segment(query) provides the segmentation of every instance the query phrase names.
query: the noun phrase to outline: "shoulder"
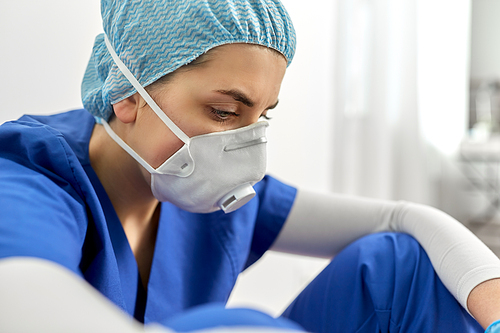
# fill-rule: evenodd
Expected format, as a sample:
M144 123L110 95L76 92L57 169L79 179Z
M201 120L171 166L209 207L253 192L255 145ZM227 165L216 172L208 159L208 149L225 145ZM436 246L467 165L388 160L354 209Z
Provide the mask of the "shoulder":
M254 186L256 192L258 197L260 209L268 212L270 210L276 213L279 211L282 212L278 215L287 215L295 199L297 191L295 187L285 183L270 175L266 175L261 181Z
M0 126L0 197L0 208L2 212L0 219L0 258L14 256L30 256L48 259L59 263L77 272L88 223L89 193L93 193L87 176L78 155L86 145L84 137L91 131L91 119L76 112L44 117L38 116L25 116L16 121L6 123Z
M63 144L67 144L75 153L80 158L84 158L87 151L87 147L95 122L93 117L84 109L75 110L46 116L36 115L25 115L19 119L14 121L4 123L0 128L0 137L5 145L0 145L2 151L6 149L6 145L13 146L17 149L22 148L39 147L50 146L53 150L54 145Z
M0 126L0 164L4 173L19 173L23 170L31 170L32 174L42 175L61 185L61 182L66 183L80 192L79 178L83 175L82 160L85 160L85 154L93 125L93 119L79 110L51 116L23 116L18 120L5 123Z

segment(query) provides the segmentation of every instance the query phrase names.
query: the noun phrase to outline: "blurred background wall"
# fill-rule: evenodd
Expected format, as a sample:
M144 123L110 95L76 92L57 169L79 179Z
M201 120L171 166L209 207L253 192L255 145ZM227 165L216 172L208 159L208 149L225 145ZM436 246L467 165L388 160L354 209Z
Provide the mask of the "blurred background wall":
M497 77L500 72L498 43L487 41L491 28L500 11L498 0L312 0L283 0L295 24L298 40L296 57L287 72L282 88L279 107L270 114L273 118L269 131L269 172L282 180L304 188L353 194L395 200L408 200L426 203L445 210L467 225L469 218L489 202L483 194L466 190L470 182L461 157L461 146L470 133L470 93L472 77ZM99 0L22 0L14 1L0 0L0 123L17 118L23 114L48 114L81 107L80 84L96 35L102 31ZM328 262L319 259L303 258L271 252L263 260L243 273L229 303L254 307L277 315L299 291Z
M74 108L81 107L80 85L91 51L95 36L101 31L100 6L99 0L74 0L70 1L54 0L41 1L31 0L8 1L2 0L0 4L0 99L2 103L0 110L0 122L17 118L25 113L46 114L58 112Z

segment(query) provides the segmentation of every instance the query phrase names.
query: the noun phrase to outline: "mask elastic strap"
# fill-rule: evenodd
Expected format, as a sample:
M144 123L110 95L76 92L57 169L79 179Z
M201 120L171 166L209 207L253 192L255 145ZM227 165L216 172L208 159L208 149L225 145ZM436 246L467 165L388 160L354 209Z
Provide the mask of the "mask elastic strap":
M111 138L126 151L139 163L149 172L152 174L155 173L159 173L151 166L141 157L127 144L113 131L109 125L104 119L95 117L96 121L96 122L103 125L106 131Z
M158 116L175 135L182 141L186 144L189 144L190 139L176 124L171 121L146 91L141 85L130 71L120 59L114 50L106 34L104 34L105 39L105 43L107 47L109 52L117 66L123 74L134 87L137 91L143 98L146 102Z

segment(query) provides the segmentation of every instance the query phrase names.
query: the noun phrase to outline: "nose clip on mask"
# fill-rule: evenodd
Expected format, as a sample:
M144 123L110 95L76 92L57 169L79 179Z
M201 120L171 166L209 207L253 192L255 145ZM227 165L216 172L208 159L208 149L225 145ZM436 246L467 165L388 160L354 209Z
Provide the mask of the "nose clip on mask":
M118 136L113 131L105 120L97 119L98 123L102 124L109 135L116 142L151 174L151 187L153 195L160 201L168 201L185 210L197 213L208 213L221 209L226 213L232 212L245 204L256 195L252 186L264 177L266 168L266 133L267 121L260 121L254 124L233 130L210 133L189 138L177 125L170 120L149 95L119 58L113 49L106 35L105 43L116 65L152 109L165 124L184 144L181 148L156 169L151 166Z

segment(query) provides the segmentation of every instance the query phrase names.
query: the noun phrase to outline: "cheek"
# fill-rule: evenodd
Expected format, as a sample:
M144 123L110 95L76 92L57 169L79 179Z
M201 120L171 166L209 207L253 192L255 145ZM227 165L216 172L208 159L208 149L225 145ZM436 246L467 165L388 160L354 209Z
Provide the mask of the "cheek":
M184 145L184 143L168 130L168 133L159 140L155 144L153 149L151 149L150 154L150 165L157 169L161 165Z
M158 167L162 164L179 149L183 146L183 142L177 138L160 119L152 119L152 121L145 123L139 130L140 134L140 139L136 141L137 152L144 160L154 168Z

